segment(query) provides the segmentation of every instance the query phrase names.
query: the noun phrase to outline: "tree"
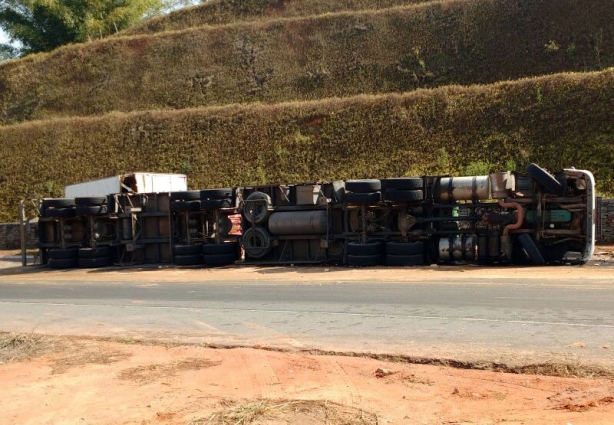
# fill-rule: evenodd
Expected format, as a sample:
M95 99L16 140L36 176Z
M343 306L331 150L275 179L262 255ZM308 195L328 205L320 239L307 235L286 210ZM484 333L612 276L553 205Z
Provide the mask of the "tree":
M0 0L0 27L5 30L13 42L17 41L22 45L21 54L48 51L65 44L77 42L82 42L105 37L129 26L140 19L161 13L168 6L165 0ZM6 51L11 46L3 45ZM4 52L0 46L0 55Z

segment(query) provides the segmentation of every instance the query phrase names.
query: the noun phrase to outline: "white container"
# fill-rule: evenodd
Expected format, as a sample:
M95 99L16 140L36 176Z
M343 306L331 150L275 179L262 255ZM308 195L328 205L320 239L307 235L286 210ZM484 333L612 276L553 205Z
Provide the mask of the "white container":
M135 193L159 193L181 191L187 190L187 176L182 174L166 174L137 172L135 173L124 174L97 180L65 186L65 196L69 198L76 197L99 196L103 196L125 192L129 192L128 187Z

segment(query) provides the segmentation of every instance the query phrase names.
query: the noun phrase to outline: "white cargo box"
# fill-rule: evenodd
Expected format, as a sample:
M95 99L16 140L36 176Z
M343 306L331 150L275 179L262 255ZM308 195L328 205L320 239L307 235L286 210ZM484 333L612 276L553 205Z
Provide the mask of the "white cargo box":
M187 190L187 176L182 174L167 174L136 172L134 173L124 174L97 180L65 186L65 196L70 198L75 197L98 196L105 196L111 194L115 194L132 191L136 193L161 193Z

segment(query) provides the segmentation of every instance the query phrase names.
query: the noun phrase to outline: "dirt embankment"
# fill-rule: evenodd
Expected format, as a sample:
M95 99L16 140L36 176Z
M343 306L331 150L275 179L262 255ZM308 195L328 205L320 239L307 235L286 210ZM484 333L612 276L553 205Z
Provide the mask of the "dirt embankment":
M406 364L354 357L281 353L256 349L214 349L195 346L171 346L25 335L0 334L0 405L5 425L54 424L135 424L277 424L477 424L610 424L614 413L614 380L606 378L571 378L455 369L450 367Z

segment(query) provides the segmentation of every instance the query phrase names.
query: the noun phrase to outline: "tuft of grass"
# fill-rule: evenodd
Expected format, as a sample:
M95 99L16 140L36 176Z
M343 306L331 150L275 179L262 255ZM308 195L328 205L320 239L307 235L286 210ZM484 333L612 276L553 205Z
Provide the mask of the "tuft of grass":
M0 332L0 364L6 364L14 362L26 361L49 353L56 352L64 348L64 343L56 339L32 333L28 334L24 334Z
M238 425L246 425L262 421L273 420L288 423L302 423L336 425L378 425L377 415L358 409L327 401L317 400L267 400L247 400L240 404L227 400L222 403L223 409L206 418L197 418L191 421L188 425L199 425L210 424L225 425L229 424Z
M221 361L213 361L201 358L186 358L174 363L166 364L156 364L126 369L119 373L119 379L135 381L141 384L146 384L161 379L176 375L178 372L199 370L205 368L219 365Z

